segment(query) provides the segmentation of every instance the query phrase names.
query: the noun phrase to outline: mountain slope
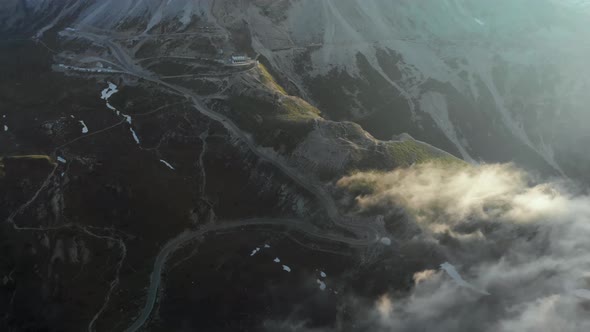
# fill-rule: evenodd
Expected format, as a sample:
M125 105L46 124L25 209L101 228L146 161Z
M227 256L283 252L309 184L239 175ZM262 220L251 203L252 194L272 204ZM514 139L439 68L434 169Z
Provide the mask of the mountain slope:
M247 309L225 311L227 319L209 321L211 330L257 329L270 317L284 315L292 309L278 306L273 314L255 308L282 293L299 303L315 267L296 252L308 249L324 266L345 271L379 260L393 241L382 220L369 215L357 215L342 208L335 182L352 171L389 169L434 161L447 165L462 165L461 160L406 135L395 140L379 141L354 123L329 121L304 98L291 95L264 65L255 60L234 64L227 62L230 53L244 52L247 38L231 25L221 26L210 11L202 11L190 1L139 1L119 2L73 1L65 3L43 2L36 4L18 2L10 10L15 20L2 20L4 34L28 38L10 38L1 43L2 71L0 101L2 113L0 199L0 242L7 251L0 263L2 285L0 330L14 330L107 331L175 326L177 320L166 311L176 305L170 296L178 291L177 287L198 289L194 281L205 282L212 275L211 289L227 284L218 278L220 273L238 284L246 282L265 296L252 303L250 318L244 323L232 316ZM241 266L239 275L230 267L245 263L244 257L253 257L270 243L283 253L284 271L297 267L290 282L273 291L254 279L263 272L278 283L285 279L268 265ZM215 245L214 253L195 253L201 244L225 237L230 238ZM219 299L209 305L232 306L234 302ZM156 305L163 298L167 304L161 308Z
M579 73L589 55L583 37L588 7L568 1L502 1L492 4L471 1L309 0L69 0L8 0L0 4L0 71L0 130L0 240L6 253L0 262L0 312L0 329L65 331L278 330L299 326L340 330L363 315L369 330L385 321L373 319L377 312L388 316L388 293L403 299L424 279L441 280L434 269L447 260L462 260L479 267L501 258L503 250L524 244L533 252L544 233L531 224L489 223L476 213L465 218L448 213L430 225L419 219L433 211L461 210L466 203L489 186L487 174L472 166L477 163L512 162L547 176L562 174L588 181L588 155L584 152L588 77ZM537 194L538 201L560 201L551 186L522 189L526 181L498 166L482 167L510 185L507 196ZM523 213L504 201L491 198L473 209L482 214ZM444 192L447 177L462 185L460 191ZM457 269L448 263L443 266L459 280ZM498 250L491 243L512 244Z
M375 1L369 5L359 1L332 2L294 1L284 20L277 23L258 14L251 14L254 45L292 80L306 86L307 92L323 110L335 118L355 120L382 139L402 130L442 147L467 160L500 161L514 160L529 167L568 173L572 176L584 176L576 166L586 160L582 153L571 151L572 142L584 139L583 128L575 119L587 116L584 109L588 102L584 87L588 85L587 75L580 75L576 70L583 67L589 51L584 40L586 11L552 2L507 2L495 5L460 1L441 1L419 4L407 2ZM283 28L268 29L269 24L277 24Z

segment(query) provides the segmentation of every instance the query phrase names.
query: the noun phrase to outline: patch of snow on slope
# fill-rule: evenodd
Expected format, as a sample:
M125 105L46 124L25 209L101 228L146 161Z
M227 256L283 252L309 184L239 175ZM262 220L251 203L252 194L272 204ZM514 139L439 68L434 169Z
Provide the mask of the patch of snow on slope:
M107 109L108 108L111 110L116 111L118 110L114 107L108 102L106 102Z
M166 161L162 159L160 159L161 164L162 163L172 170L176 170L175 169L171 164Z
M108 87L101 91L101 99L108 101L111 96L118 92L119 92L117 85L114 84L110 82L108 82Z
M260 250L260 248L258 247L256 248L252 251L250 255L251 257L256 255Z
M130 127L130 131L132 134L133 138L137 144L140 144L140 142L139 138L136 133L132 127Z
M85 134L89 132L89 130L87 126L83 120L79 120L79 122L82 126L82 133Z

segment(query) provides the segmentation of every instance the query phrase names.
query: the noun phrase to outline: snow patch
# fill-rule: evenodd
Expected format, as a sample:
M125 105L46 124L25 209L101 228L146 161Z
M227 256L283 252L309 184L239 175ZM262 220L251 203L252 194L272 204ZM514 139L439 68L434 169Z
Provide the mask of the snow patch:
M282 265L283 270L287 272L291 272L291 268L290 267L286 265Z
M133 128L130 127L130 130L134 139L137 144L140 144L140 141L136 133Z
M113 107L108 101L106 104L107 108L108 108L114 111L117 111L115 107Z
M380 241L383 245L390 246L391 244L391 240L387 237L382 237L380 240Z
M7 125L4 125L3 127L5 132L9 131L7 130L9 129Z
M276 263L280 263L281 261L277 256L273 261Z
M126 122L131 126L132 120L131 116L121 113L114 107L109 103L109 98L116 93L119 92L118 86L111 82L108 82L108 87L101 91L101 99L106 100L106 107L113 111L115 111L118 116L120 115L124 117ZM134 129L130 126L130 131L134 140L137 144L141 144L138 136ZM174 170L174 169L170 164L166 163L167 166Z
M57 159L58 162L66 164L65 163L67 162L66 159L62 158L64 157L58 156Z
M84 121L83 120L79 120L79 122L82 126L82 133L85 134L89 132L88 128Z
M262 248L258 247L257 248L253 250L250 256L253 256L257 254L261 249ZM265 244L264 243L263 248L267 249L271 247L269 246L271 245ZM281 261L277 258L276 257L275 262L279 262Z
M162 159L160 159L161 164L162 163L172 170L176 170L175 169L171 164L166 161Z
M119 92L117 85L114 84L110 82L108 82L108 88L105 88L101 93L101 99L108 101L111 96L118 92Z
M327 276L325 272L321 271L320 270L320 275L322 278L326 278Z
M320 290L324 291L326 289L326 285L325 282L324 282L319 279L316 280L316 281L319 286Z
M260 248L258 247L256 248L252 251L250 255L251 257L256 255L260 250Z

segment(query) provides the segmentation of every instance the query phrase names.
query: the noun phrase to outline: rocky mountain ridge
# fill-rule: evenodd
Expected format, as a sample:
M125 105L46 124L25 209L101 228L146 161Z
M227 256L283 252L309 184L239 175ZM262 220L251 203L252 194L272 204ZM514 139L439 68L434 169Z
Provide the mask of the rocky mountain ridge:
M262 55L277 78L291 93L299 95L319 108L330 119L355 121L378 138L387 139L403 131L469 161L480 162L514 161L547 174L563 174L584 179L586 157L571 146L585 138L584 130L575 119L585 115L587 76L577 72L589 54L583 35L587 5L571 1L515 2L507 1L493 6L465 1L442 1L420 4L402 1L375 1L368 4L361 1L195 1L182 0L162 1L70 1L57 4L47 1L29 2L13 1L10 19L1 20L9 27L23 27L18 22L35 17L37 33L55 26L97 27L137 33L198 33L199 24L228 32L230 40L225 49L218 44L224 51Z

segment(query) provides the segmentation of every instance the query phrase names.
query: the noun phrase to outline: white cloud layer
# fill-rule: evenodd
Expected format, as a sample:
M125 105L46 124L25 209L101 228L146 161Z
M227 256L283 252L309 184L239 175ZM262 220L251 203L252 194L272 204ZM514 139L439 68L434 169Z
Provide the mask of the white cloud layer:
M526 173L509 165L489 165L451 169L434 165L419 165L386 173L359 173L339 180L338 186L360 194L355 198L356 206L363 212L379 209L383 211L401 206L420 227L422 240L436 242L447 258L472 287L490 292L488 296L469 288L461 287L441 271L428 270L414 275L415 287L406 298L391 298L393 310L384 320L382 304L373 309L381 319L375 319L374 331L590 331L590 302L582 296L584 289L590 289L590 196L575 193L564 181L537 184Z

